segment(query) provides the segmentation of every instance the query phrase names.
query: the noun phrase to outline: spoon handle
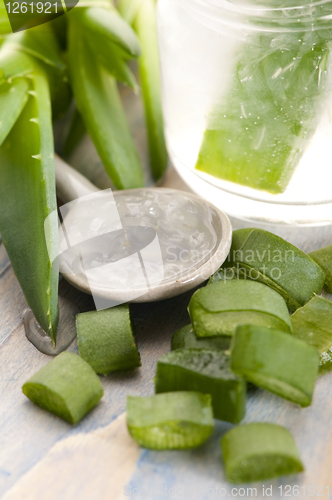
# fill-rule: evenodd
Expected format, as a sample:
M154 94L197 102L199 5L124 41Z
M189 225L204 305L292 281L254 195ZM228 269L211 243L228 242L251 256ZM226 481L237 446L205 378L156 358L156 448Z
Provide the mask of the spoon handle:
M100 191L97 187L93 185L90 181L77 171L71 167L57 155L55 155L55 171L57 194L63 203L67 203L83 196Z

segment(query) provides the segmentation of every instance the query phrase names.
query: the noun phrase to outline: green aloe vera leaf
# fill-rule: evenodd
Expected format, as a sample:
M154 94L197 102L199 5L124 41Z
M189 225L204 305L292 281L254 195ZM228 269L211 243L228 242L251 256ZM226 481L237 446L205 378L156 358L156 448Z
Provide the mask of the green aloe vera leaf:
M212 405L215 418L233 423L237 423L241 421L245 415L246 395L246 385L245 381L230 370L229 361L229 357L221 351L210 349L179 349L165 354L158 360L155 381L155 387L156 393L160 393L178 391L196 391L211 394L212 398Z
M56 219L47 217L56 210L56 201L53 159L54 151L49 90L46 76L36 65L31 80L32 86L27 104L0 149L0 232L15 273L19 281L27 301L40 325L55 343L58 318L58 270L49 260L48 247L52 255L58 255L58 229ZM45 236L44 225L47 218L48 224L47 236Z
M290 432L284 427L274 424L260 422L262 423L251 423L238 426L232 429L225 434L221 441L221 445L226 471L226 475L229 482L234 483L244 483L265 480L285 475L301 473L304 470L298 450L294 439Z
M97 373L105 375L115 371L132 369L141 366L141 362L135 339L130 314L129 305L127 304L99 311L94 311L78 314L76 318L76 325L78 342L79 354Z
M161 85L159 57L156 22L156 13L155 0L144 0L141 4L134 21L133 26L138 36L142 50L142 54L139 59L139 73L145 112L145 117L148 135L150 164L153 175L156 180L160 179L166 170L168 163L168 156L166 148L164 133L164 126L161 99Z
M117 5L117 7L121 15L128 23L132 25L133 24L140 7L142 4L144 0L120 0Z
M231 338L227 337L198 338L195 334L191 324L180 329L174 333L171 339L171 350L194 348L201 349L213 349L226 351L230 348Z
M218 281L223 281L235 279L243 279L243 275L240 273L236 267L224 267L226 268L221 268L216 271L210 278L207 285L220 282Z
M27 79L20 78L13 80L12 84L4 84L0 86L0 147L12 128L27 102L28 98L29 83L28 83Z
M236 243L236 239L233 243L230 256L232 265L236 267L237 271L242 274L244 278L260 281L274 289L283 296L290 309L294 310L302 306L312 298L314 294L320 292L324 284L326 276L320 266L308 255L280 237L269 232L259 229L253 229L243 242L239 239L240 247Z
M0 1L0 36L2 35L11 34L12 32L11 26L8 18L4 2Z
M33 73L34 69L34 64L33 59L24 53L11 48L8 45L7 47L2 45L0 52L0 69L3 75L3 79L10 82L12 79L25 76L28 77Z
M211 435L214 427L213 415L210 395L197 392L171 392L163 394L159 394L149 397L141 397L127 396L127 425L130 434L137 443L144 447L156 450L189 449L202 445Z
M64 131L62 150L62 155L66 158L72 153L83 138L86 132L86 128L81 115L75 106L74 111L69 121L68 121Z
M261 283L247 280L227 280L223 282L218 282L197 290L193 295L188 307L189 313L195 333L198 337L231 336L240 324L251 324L279 329L291 333L292 329L289 313L284 299L275 291Z
M210 114L197 161L196 168L216 177L252 188L275 194L284 192L299 161L309 144L320 119L326 98L331 88L331 71L327 71L331 36L329 30L310 30L302 32L294 29L294 32L280 33L268 32L250 35L234 57L234 69L229 88L216 104Z
M63 352L42 368L25 383L22 388L24 394L35 404L64 419L73 424L77 424L93 407L95 407L103 395L103 388L98 377L89 365L81 358L77 355L67 352Z
M325 288L332 294L332 245L323 248L309 253L309 255L322 269L326 275Z
M232 340L231 349L231 369L236 373L256 385L278 395L283 398L294 402L304 407L311 405L314 388L318 373L319 365L319 354L317 350L303 341L282 331L269 328L249 325L243 325L238 327Z
M54 67L61 71L65 70L65 65L60 53L60 51L57 40L49 24L44 24L44 25L25 30L11 35L4 42L3 47L9 46L10 48L22 51L40 60L44 63Z
M317 349L320 355L320 365L319 370L320 374L324 374L332 370L332 303L321 296L315 296L304 306L296 311L291 317L293 328L293 335L298 338L306 342Z
M109 76L96 60L85 41L79 22L71 15L74 11L67 15L70 19L69 30L69 67L74 95L78 109L82 116L87 130L90 135L103 162L105 168L115 185L119 189L129 189L143 186L144 182L141 164L132 138L130 134L129 127L123 110L116 83L113 77Z

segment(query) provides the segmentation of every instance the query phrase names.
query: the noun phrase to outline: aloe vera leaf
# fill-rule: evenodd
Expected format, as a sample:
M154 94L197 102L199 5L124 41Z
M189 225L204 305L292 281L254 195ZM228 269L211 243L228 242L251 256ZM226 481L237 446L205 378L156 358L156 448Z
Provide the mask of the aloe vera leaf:
M120 0L117 5L117 7L121 15L128 23L132 25L133 24L137 14L144 0Z
M270 328L247 325L243 325L238 327L232 340L231 351L231 369L236 373L256 385L272 392L283 398L297 403L303 407L309 406L311 403L319 366L319 353L314 347L288 333Z
M250 423L235 427L226 433L221 440L221 444L226 471L226 475L229 482L234 483L245 483L270 479L288 474L294 474L302 472L304 468L294 439L290 432L284 427L274 424L260 422L262 423Z
M0 149L0 232L15 273L19 281L27 301L40 325L55 343L58 318L58 269L50 261L47 246L52 250L52 255L58 255L58 231L56 220L49 219L48 237L47 245L44 230L44 223L48 216L56 210L55 180L54 176L53 159L54 149L49 90L46 76L35 66L32 81L33 90L31 90L27 104Z
M242 243L241 238L233 240L230 257L233 266L248 279L260 281L274 289L284 297L290 309L294 310L302 306L312 298L314 294L320 292L324 284L326 276L320 266L308 255L280 237L269 232L259 229L252 229ZM241 233L243 237L247 233Z
M116 81L104 71L96 61L84 39L79 23L72 15L73 11L68 15L70 19L69 34L69 67L73 89L77 107L81 114L88 131L104 164L106 170L117 188L122 189L134 188L143 186L144 182L141 164L126 120L117 88Z
M23 109L28 99L29 84L27 80L20 78L21 79L16 79L10 84L5 84L0 87L0 146L1 146Z
M323 248L309 253L309 255L322 269L326 275L325 288L332 294L332 245Z
M12 33L11 25L10 24L6 10L4 2L0 1L0 35L4 35Z
M196 391L211 394L212 398L212 405L215 418L233 423L237 423L241 421L245 415L246 393L246 384L244 380L230 370L230 366L229 357L221 351L210 349L192 349L179 349L165 354L158 360L155 381L155 389L156 393L162 393L176 391Z
M212 433L214 425L210 395L197 392L182 392L159 394L149 397L127 397L127 425L130 434L137 443L144 447L157 450L184 449L190 449L201 445L209 438Z
M166 170L168 163L168 156L165 142L163 117L161 99L161 83L159 61L159 56L157 34L155 0L144 0L141 4L134 21L133 26L138 36L142 50L142 54L139 59L139 73L145 112L145 117L148 135L150 164L153 175L156 180L160 179Z
M261 283L247 280L227 280L223 282L218 282L196 291L191 298L188 309L195 333L198 337L229 336L233 335L237 327L242 324L250 324L275 328L291 333L292 329L289 313L284 299L275 291Z
M303 32L288 32L284 34L266 33L249 37L235 56L234 71L229 91L215 105L208 122L195 168L222 179L275 194L284 192L299 161L307 147L316 128L323 110L325 100L331 87L331 78L327 63L329 55L331 35L329 30L310 30Z
M14 49L23 51L29 55L33 56L45 63L54 67L61 71L65 69L65 65L61 56L57 40L51 28L47 23L41 27L39 26L17 33L15 33L6 39L3 45L4 47L9 46Z
M227 337L198 338L195 334L191 324L176 331L173 335L171 339L171 350L194 348L199 349L213 349L226 351L230 348L231 338Z
M324 374L332 370L332 303L321 296L315 296L304 306L298 309L291 317L293 328L293 335L298 338L306 342L317 349L320 355L320 365L319 370L320 374Z
M132 369L141 366L141 362L135 339L130 314L129 305L127 304L99 311L92 311L76 315L76 325L78 342L79 354L97 373L105 375L115 371Z
M0 52L0 68L2 72L4 80L9 81L14 78L27 76L27 77L33 73L34 67L32 58L22 52L6 47L2 46Z
M81 358L77 355L69 352L63 352L42 368L25 383L22 388L23 392L32 402L66 420L73 424L77 424L99 401L103 395L103 387L98 377L89 365Z
M64 131L62 151L62 155L66 158L71 154L82 139L86 132L86 128L81 115L75 106L74 111Z

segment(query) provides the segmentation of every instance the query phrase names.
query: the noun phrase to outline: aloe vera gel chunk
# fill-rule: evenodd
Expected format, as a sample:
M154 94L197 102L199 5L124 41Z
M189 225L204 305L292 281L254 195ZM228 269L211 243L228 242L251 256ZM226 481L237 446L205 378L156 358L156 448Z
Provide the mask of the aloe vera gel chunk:
M139 397L127 396L127 423L129 432L135 441L144 447L157 450L184 449L194 448L204 443L212 433L214 424L210 395L197 392L172 392L163 394L158 394L151 397Z
M315 348L287 333L269 328L244 325L238 328L233 339L231 349L231 370L258 386L268 390L286 399L295 402L303 407L311 405L313 392L318 373L319 363L319 353Z
M231 338L226 336L220 337L202 338L196 337L193 329L191 324L180 329L173 334L171 341L171 350L190 348L205 349L203 348L212 349L227 351L230 346Z
M227 280L223 282L215 283L200 289L194 293L189 305L189 312L195 333L199 337L228 336L233 335L237 327L242 324L250 324L269 327L291 332L292 328L287 307L283 298L275 291L261 283L245 280Z
M22 388L24 394L35 404L49 411L73 424L77 424L99 401L103 395L103 388L98 377L91 367L80 357L72 353L67 352L63 352L41 369L26 382Z
M94 311L78 314L76 320L79 354L97 373L105 375L114 371L130 369L141 366L140 356L135 341L130 315L129 305L121 305L116 307L99 311Z
M308 255L279 236L260 229L242 229L234 232L231 250L229 256L228 265L233 267L234 275L243 278L263 282L283 296L289 308L295 310L309 301L315 293L319 293L324 285L326 276L321 267Z
M299 309L292 315L291 319L293 327L293 335L297 338L302 340L317 349L320 355L320 362L319 373L323 374L332 370L332 303L321 296L316 296L303 307Z
M177 391L196 391L211 394L212 398L212 405L215 418L233 423L237 423L241 421L245 415L246 393L246 384L244 380L229 369L229 357L220 351L204 349L181 349L164 354L158 361L155 380L155 387L156 393L161 393Z
M251 423L238 426L227 432L221 440L221 444L226 471L226 475L229 482L234 483L241 483L265 480L285 475L300 473L304 470L298 450L294 439L290 432L285 428L281 426L269 423Z
M322 268L326 275L325 286L328 291L332 294L332 245L323 248L312 252L308 255Z

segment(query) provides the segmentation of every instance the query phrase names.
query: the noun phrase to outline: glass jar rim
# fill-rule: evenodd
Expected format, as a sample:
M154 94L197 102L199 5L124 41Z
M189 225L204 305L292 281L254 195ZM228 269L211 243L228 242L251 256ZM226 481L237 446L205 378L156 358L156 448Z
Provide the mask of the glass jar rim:
M261 31L307 31L325 29L332 29L332 0L238 0L181 0L187 9L198 14L220 22L222 24L232 25Z

